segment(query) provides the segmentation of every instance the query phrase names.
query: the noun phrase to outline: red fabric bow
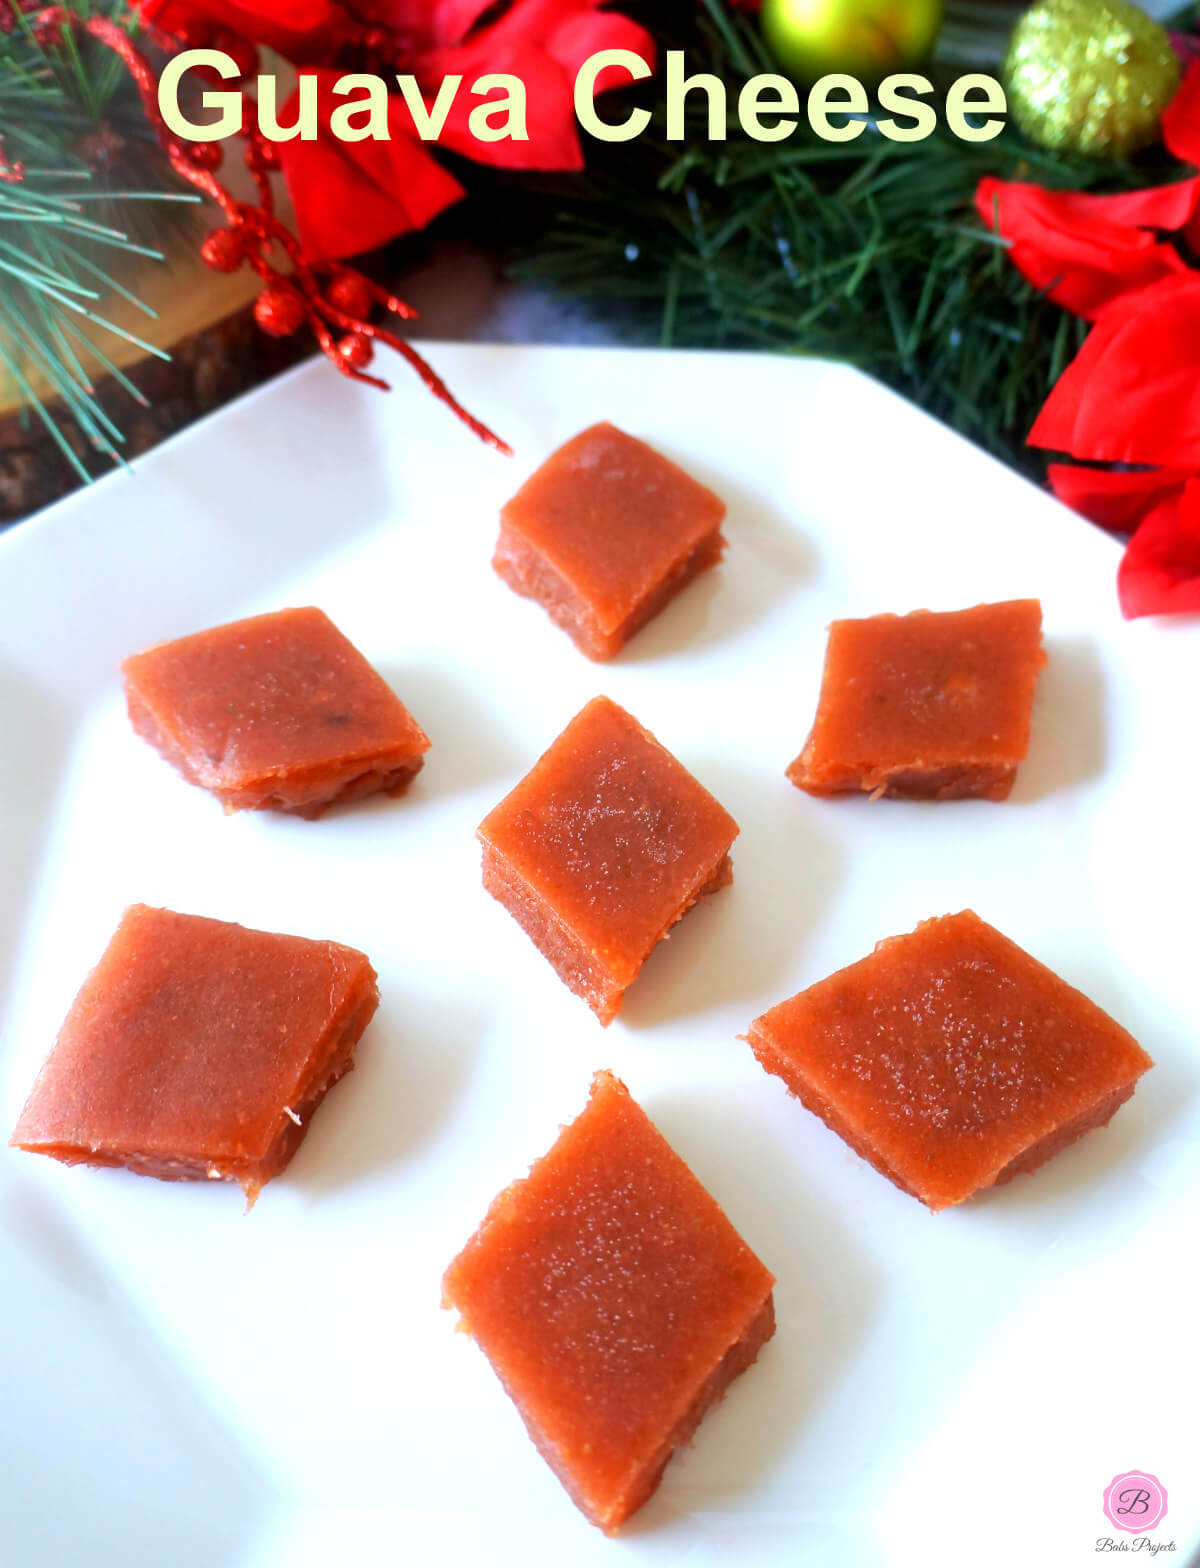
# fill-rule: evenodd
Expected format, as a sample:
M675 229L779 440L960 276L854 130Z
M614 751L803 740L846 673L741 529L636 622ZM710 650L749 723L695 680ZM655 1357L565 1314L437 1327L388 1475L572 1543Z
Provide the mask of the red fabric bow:
M1047 479L1059 499L1106 528L1132 534L1118 572L1118 596L1126 617L1200 609L1200 272L1193 263L1200 250L1200 175L1159 187L1113 196L1051 191L1032 184L983 179L975 203L982 219L1009 243L1011 260L1036 288L1094 325L1078 354L1056 382L1029 435L1030 444L1065 453L1087 464L1138 464L1134 470L1052 464ZM1200 62L1190 68L1162 123L1165 144L1178 160L1200 167L1200 68Z

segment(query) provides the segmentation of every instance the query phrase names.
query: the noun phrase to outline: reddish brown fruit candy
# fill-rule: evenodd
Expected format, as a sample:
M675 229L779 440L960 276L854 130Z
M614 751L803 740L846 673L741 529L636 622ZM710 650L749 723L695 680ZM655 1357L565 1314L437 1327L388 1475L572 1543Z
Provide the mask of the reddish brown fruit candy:
M497 572L516 592L537 600L589 658L608 660L700 572L717 563L726 545L720 529L727 508L718 497L657 451L607 422L583 431L552 455L502 510L500 533L492 563Z
M124 661L123 669L129 714L135 729L189 781L212 791L228 810L273 809L315 818L331 803L358 799L374 793L403 794L422 765L430 740L382 678L321 610L309 607L281 611L217 627L156 646Z
M962 1202L976 1192L1037 1168L1072 1141L1109 1121L1153 1062L1131 1035L1091 1001L971 911L922 922L913 933L880 941L873 953L766 1012L752 1023L747 1037L760 1063L890 1181L934 1210Z
M498 1196L476 1234L447 1269L442 1301L460 1313L460 1326L476 1339L520 1412L533 1442L589 1520L611 1534L652 1495L674 1450L690 1441L705 1413L753 1361L774 1330L773 1277L742 1240L726 1215L612 1073L597 1073L586 1108L528 1173Z
M699 900L733 880L729 851L739 826L724 808L638 721L605 696L588 704L480 827L484 887L508 909L572 991L584 999L605 1026L615 1017L625 992L658 942Z
M234 924L137 905L128 910L103 956L80 991L13 1132L12 1145L71 1164L116 1166L163 1179L218 1179L239 1182L252 1204L262 1186L288 1165L326 1091L353 1065L355 1047L379 1004L375 972L364 954L339 944L247 929Z
M856 792L907 799L1006 798L1028 750L1035 683L1045 660L1041 639L1041 607L1037 600L1018 600L947 613L918 612L833 622L830 631L817 714L805 748L786 771L794 785L814 795Z

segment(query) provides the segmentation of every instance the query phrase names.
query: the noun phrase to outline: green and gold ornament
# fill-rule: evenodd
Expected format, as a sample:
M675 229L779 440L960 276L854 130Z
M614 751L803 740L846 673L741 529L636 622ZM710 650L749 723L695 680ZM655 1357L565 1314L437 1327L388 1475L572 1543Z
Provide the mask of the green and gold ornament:
M1003 71L1012 118L1029 138L1046 148L1098 157L1125 158L1158 140L1160 118L1180 83L1180 63L1164 28L1127 0L1038 0L1015 26Z
M829 73L847 73L869 83L918 64L930 54L942 24L942 0L762 0L761 25L766 42L784 70L797 80L810 82Z

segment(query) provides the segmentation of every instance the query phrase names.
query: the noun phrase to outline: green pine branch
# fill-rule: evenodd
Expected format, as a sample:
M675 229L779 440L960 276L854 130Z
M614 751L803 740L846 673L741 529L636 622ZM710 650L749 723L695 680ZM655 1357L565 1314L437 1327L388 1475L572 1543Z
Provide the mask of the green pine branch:
M1035 148L1010 128L990 144L968 144L943 132L917 143L889 142L868 126L855 142L829 144L800 129L789 141L765 145L747 138L731 112L726 142L708 141L704 102L690 103L687 140L667 143L663 107L647 97L656 117L645 135L616 147L592 144L585 178L532 196L504 218L520 237L515 274L581 298L621 303L642 336L665 345L752 348L834 358L862 367L1018 468L1041 474L1041 458L1024 447L1025 437L1051 386L1081 342L1087 328L1027 285L973 209L975 188L985 174L1038 181L1055 187L1120 189L1179 177L1188 172L1159 153L1133 164L1096 163ZM691 69L711 71L726 82L731 106L743 79L773 66L754 19L730 10L721 0L705 0L700 39L691 39ZM971 34L971 7L958 5L956 38ZM963 67L944 63L934 69L956 76Z
M95 395L95 377L110 374L138 402L146 401L110 358L113 338L124 339L161 358L169 357L106 314L114 295L126 299L150 318L153 314L120 279L131 257L163 259L160 237L171 237L173 204L194 202L192 194L164 188L165 165L122 62L110 51L68 29L57 46L42 47L26 16L17 12L15 27L0 39L0 146L7 166L24 165L21 179L0 182L0 374L10 378L28 415L40 419L71 467L86 482L92 474L68 437L67 422L73 420L98 455L120 462L123 436ZM131 25L130 14L119 0L85 0L74 9L82 19L100 13Z

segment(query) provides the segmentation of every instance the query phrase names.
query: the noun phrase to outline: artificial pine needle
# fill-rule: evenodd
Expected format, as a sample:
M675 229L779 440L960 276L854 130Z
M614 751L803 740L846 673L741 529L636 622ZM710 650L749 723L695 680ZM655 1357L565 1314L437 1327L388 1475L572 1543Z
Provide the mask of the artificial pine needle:
M36 39L29 15L17 6L10 32L0 35L0 117L6 158L24 165L20 180L0 184L0 366L12 379L26 409L37 415L79 478L90 477L60 421L72 419L96 451L119 461L120 429L98 400L85 357L145 407L146 399L82 324L165 360L167 353L107 318L100 307L106 297L120 297L153 318L156 313L113 273L114 255L162 260L163 248L148 242L145 220L133 221L137 205L162 214L196 202L195 194L155 188L154 180L166 170L145 122L135 85L113 53L65 27L57 44L43 46ZM110 184L107 170L91 168L80 149L97 129L109 130L131 175L125 190ZM103 14L131 24L123 0L84 0L73 9L81 19ZM35 371L54 395L54 402L39 395L31 378ZM155 227L165 233L165 217Z
M987 175L1038 181L1055 188L1120 190L1181 177L1185 171L1158 150L1131 164L1095 162L1034 146L1010 127L991 143L967 144L941 129L920 143L890 143L868 123L856 140L837 144L818 140L802 121L791 139L767 145L750 139L732 120L725 142L710 142L703 94L686 100L684 142L666 142L665 107L645 89L653 123L633 142L590 147L587 174L547 196L506 185L498 202L476 201L481 234L493 240L502 225L514 236L515 275L571 294L627 302L634 328L644 316L647 339L680 346L754 347L826 356L859 365L1018 467L1040 475L1043 458L1025 447L1025 436L1053 384L1087 330L1027 283L1007 257L1006 246L974 213L976 185ZM755 19L722 0L702 0L699 44L694 32L663 43L688 50L686 68L719 76L732 100L749 74L772 69ZM991 40L997 26L987 7L956 6L954 37L962 47Z

